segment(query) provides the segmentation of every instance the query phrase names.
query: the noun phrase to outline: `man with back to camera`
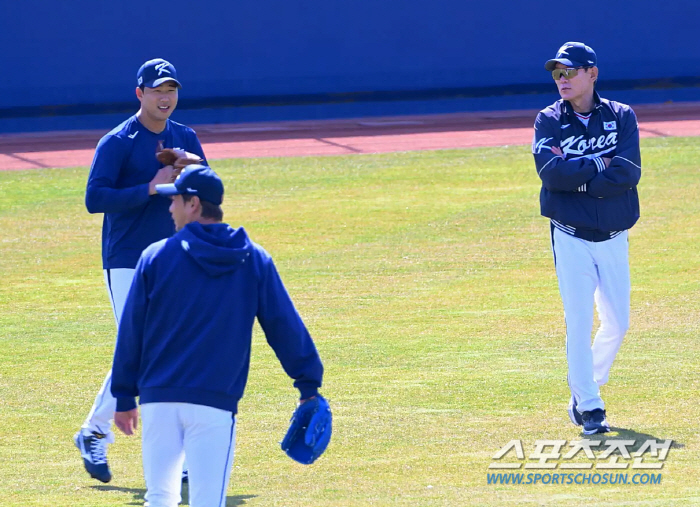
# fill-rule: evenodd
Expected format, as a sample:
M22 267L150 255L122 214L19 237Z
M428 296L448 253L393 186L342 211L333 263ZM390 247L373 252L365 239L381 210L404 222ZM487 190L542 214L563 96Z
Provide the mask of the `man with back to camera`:
M561 99L540 112L536 120L532 149L538 174L542 181L540 197L541 214L549 218L555 267L565 314L568 382L572 394L568 410L571 422L582 427L585 435L610 431L599 387L607 383L611 367L629 325L630 311L630 275L628 255L628 231L639 219L639 202L636 188L641 176L641 161L637 117L628 105L600 98L594 88L598 77L597 56L591 48L580 42L568 42L559 49L555 58L546 62L545 69L551 72L557 86ZM591 345L595 301L601 324Z
M248 378L253 324L257 317L269 344L300 393L300 403L308 405L325 400L317 393L322 381L323 367L313 341L292 302L269 254L250 239L242 227L235 229L222 222L223 183L213 170L203 165L188 165L173 184L156 186L157 192L172 197L170 209L178 233L148 247L139 260L120 324L113 365L112 392L117 400L116 425L127 435L132 435L139 417L135 397L140 396L142 421L143 468L147 487L146 500L151 507L174 507L181 501L179 473L185 452L188 460L190 505L194 507L224 507L235 444L235 415ZM330 426L323 431L330 437Z
M175 231L168 209L171 200L156 194L155 185L173 182L179 171L171 165L164 166L156 158L156 152L164 146L181 148L204 159L203 150L195 132L188 127L169 119L178 102L178 91L181 86L174 66L163 59L153 59L144 63L138 70L136 95L141 104L138 112L104 136L98 143L87 183L85 202L89 213L104 213L102 236L102 255L104 276L116 322L118 326L136 264L142 251L152 243L173 235ZM92 477L106 483L112 479L107 460L107 444L114 441L111 422L117 402L110 393L111 371L107 376L81 429L74 437L75 444L81 452L85 468Z

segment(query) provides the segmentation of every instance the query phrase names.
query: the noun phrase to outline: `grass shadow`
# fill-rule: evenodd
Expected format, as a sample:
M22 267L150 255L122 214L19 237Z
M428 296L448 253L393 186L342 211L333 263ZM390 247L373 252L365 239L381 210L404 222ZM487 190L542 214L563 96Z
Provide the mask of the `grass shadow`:
M124 493L128 493L133 495L133 501L127 505L143 505L145 498L146 489L142 488L130 488L114 486L103 485L95 485L90 488L101 491L116 491Z
M665 442L666 438L658 438L653 435L636 431L632 429L612 426L610 432L601 434L587 435L581 434L583 438L595 441L628 440L633 440L635 444L625 446L630 453L637 452L644 446L647 441L652 440L656 443L661 444ZM685 445L674 440L670 444L670 449L683 449ZM621 451L617 449L611 454L621 456ZM647 447L643 454L651 453L651 449ZM604 449L605 445L600 443L599 449Z
M235 507L245 505L247 500L252 498L256 498L257 495L236 495L232 496L227 496L225 506L228 507ZM182 485L182 489L181 493L182 497L182 501L181 505L189 505L189 491L188 484L186 483Z
M128 488L124 487L95 485L90 488L103 491L116 491L125 493L129 493L133 495L133 501L127 505L144 505L146 489L142 488ZM235 495L226 497L226 507L238 507L246 504L246 500L248 500L256 497L258 495ZM189 505L189 493L187 484L183 484L182 491L182 503L179 505Z

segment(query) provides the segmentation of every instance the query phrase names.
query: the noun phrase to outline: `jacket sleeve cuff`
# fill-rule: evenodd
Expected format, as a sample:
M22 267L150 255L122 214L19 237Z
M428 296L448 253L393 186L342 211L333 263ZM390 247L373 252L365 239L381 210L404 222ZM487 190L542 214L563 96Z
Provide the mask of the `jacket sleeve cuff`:
M123 397L125 398L119 397L121 398L116 398L117 403L116 406L116 412L126 412L135 409L137 405L134 397Z
M143 189L140 193L145 195L145 201L143 202L148 202L151 196L150 191L150 183L145 183L140 185Z
M593 160L597 167L598 172L603 172L606 168L605 163L601 158L597 157L593 159Z

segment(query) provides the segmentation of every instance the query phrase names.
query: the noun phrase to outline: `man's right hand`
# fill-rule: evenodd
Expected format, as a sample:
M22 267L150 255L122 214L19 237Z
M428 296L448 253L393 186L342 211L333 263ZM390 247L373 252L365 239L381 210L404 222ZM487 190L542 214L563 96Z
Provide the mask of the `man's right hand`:
M180 171L174 169L172 165L168 165L160 169L156 174L149 184L149 195L154 195L157 193L154 186L161 184L168 184L174 182L176 178Z
M126 435L132 435L136 429L138 425L138 407L131 410L124 412L115 412L113 417L115 425Z

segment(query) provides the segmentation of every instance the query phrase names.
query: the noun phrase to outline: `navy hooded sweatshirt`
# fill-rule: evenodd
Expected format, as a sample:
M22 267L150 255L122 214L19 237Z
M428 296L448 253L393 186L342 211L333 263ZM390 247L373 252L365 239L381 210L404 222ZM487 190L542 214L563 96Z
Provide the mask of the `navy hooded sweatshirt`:
M248 375L253 324L256 317L283 367L304 399L316 395L322 381L323 367L316 349L279 276L270 255L261 247L251 241L243 228L234 229L224 223L204 225L195 222L187 225L172 237L150 245L139 259L120 323L113 365L111 390L117 401L117 412L136 408L135 396L140 396L140 403L165 402L180 402L204 405L237 413L237 404L243 394Z

